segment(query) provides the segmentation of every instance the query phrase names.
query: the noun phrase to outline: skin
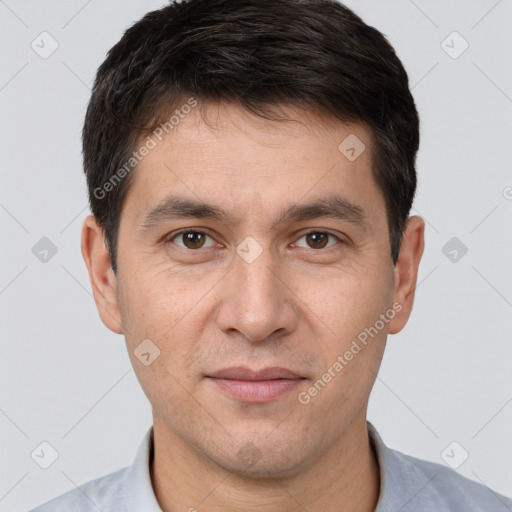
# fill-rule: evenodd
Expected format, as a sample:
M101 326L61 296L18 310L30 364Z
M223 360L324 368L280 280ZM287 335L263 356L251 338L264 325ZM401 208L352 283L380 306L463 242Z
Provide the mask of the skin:
M392 263L384 198L373 177L370 158L371 132L365 125L328 122L314 114L287 107L285 112L296 121L279 123L261 119L231 104L209 105L207 124L196 108L140 163L122 209L118 246L118 276L112 270L101 230L91 215L83 224L82 247L100 317L107 327L125 337L132 364L153 409L155 457L150 470L156 496L163 511L234 511L263 510L267 512L318 511L374 511L380 490L379 468L369 442L366 424L367 401L383 356L387 335L399 332L405 326L412 308L419 264L424 246L424 220L414 216L408 220L397 265ZM263 403L244 402L226 393L205 376L233 365L257 370L273 366L288 368L303 378L292 391ZM335 195L342 196L363 209L366 221L360 223L324 217L274 225L285 207ZM232 222L200 218L167 219L147 229L141 227L146 214L170 194L219 206L233 216ZM395 302L401 308L367 345L306 404L300 403L298 393L306 391L348 350L358 334L378 320ZM338 149L339 144L352 133L365 143L367 149L352 163ZM144 339L151 339L161 354L147 367L133 353ZM248 236L256 240L263 252L250 264L235 251ZM185 228L208 234L193 246L174 234ZM331 233L325 248L308 233ZM240 454L253 454L252 463Z

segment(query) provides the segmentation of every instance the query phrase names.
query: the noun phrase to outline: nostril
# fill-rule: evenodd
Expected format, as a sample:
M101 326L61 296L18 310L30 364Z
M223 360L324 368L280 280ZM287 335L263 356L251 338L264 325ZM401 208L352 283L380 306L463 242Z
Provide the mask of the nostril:
M276 338L283 334L285 330L284 328L278 328L268 336L262 338L256 339L249 338L252 343L267 342L272 341L272 338Z

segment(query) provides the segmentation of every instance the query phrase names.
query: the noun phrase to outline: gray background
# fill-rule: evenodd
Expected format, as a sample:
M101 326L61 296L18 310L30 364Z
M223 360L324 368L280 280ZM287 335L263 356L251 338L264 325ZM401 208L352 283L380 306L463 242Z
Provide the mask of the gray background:
M163 6L163 1L70 1L0 0L0 40L3 64L0 68L1 230L0 302L2 337L0 363L0 511L20 512L89 480L130 464L143 434L151 424L150 407L131 369L123 338L108 331L98 317L79 246L81 222L88 212L85 181L82 175L80 134L92 80L108 49L118 40L126 28L148 11ZM352 0L346 4L388 37L407 68L422 121L422 139L418 162L419 190L414 210L427 220L426 251L421 265L415 310L405 331L390 338L383 365L372 395L369 417L389 446L413 455L443 464L442 452L450 454L449 463L461 462L464 449L470 454L457 471L504 494L512 496L512 347L510 331L512 307L512 178L510 156L512 118L511 28L512 1ZM30 455L45 440L56 449L60 457L47 469L40 468ZM31 48L32 40L41 52L51 49L51 40L38 35L45 30L58 42L58 49L45 60ZM43 236L51 240L59 252L44 256L37 244ZM456 59L464 44L453 32L458 31L470 47ZM442 249L455 236L455 245ZM469 251L462 257L462 243Z

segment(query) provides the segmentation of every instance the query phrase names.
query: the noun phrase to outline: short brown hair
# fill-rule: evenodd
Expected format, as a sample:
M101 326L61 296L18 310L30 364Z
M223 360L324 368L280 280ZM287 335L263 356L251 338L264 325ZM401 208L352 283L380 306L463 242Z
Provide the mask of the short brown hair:
M244 108L267 119L282 120L272 114L274 107L287 103L346 122L364 122L371 128L374 140L372 148L372 170L386 201L392 259L396 263L405 226L414 197L416 186L415 158L419 145L419 118L409 87L407 73L391 45L380 32L364 23L355 13L334 0L183 0L149 13L127 30L121 39L110 51L97 73L83 128L83 153L91 210L104 232L113 268L116 272L116 251L122 203L135 174L119 171L129 160L139 140L185 98L192 96L203 103L234 101ZM112 184L112 178L123 174L118 183Z

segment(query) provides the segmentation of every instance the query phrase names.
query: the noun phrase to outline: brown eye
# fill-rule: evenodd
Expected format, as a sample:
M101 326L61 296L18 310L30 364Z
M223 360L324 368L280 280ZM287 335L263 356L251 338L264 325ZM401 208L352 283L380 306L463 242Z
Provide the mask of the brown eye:
M205 247L206 238L210 236L205 233L197 231L185 231L175 235L172 239L177 245L186 249L195 250Z
M336 244L336 242L341 240L338 237L331 233L327 232L312 231L303 235L295 245L306 248L314 249L318 250L330 247ZM305 245L304 242L298 243L304 239L305 241Z
M311 247L315 249L321 249L325 247L328 241L329 234L325 233L309 233L306 237L308 244Z

